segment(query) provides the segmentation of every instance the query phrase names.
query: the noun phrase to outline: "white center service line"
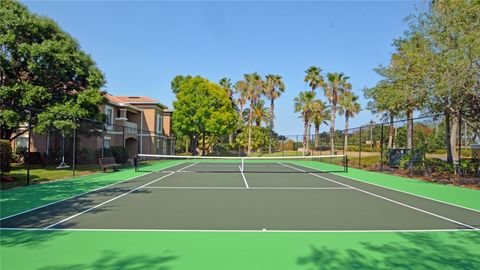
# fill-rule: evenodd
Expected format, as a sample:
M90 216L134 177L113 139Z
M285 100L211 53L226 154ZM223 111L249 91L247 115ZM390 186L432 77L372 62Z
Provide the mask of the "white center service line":
M377 194L360 189L340 182L312 173L308 173L311 175L331 182L344 186L351 188L363 193L391 202L411 209L440 218L469 228L475 230L480 230L479 228L460 222L440 215L421 209L418 208L407 204L399 202ZM303 172L308 172L306 171L286 164L280 163L281 164L287 167Z
M44 229L48 229L72 219L80 215L88 212L99 207L115 200L147 186L158 181L167 177L174 174L176 172L172 172L159 178L149 182L143 185L126 192L106 201L96 205L83 211L69 217L59 221L44 228ZM190 165L183 168L182 169L195 165L197 163L194 163Z
M250 188L247 181L242 169L240 165L239 164L239 169L241 173L243 180L245 184L246 188Z

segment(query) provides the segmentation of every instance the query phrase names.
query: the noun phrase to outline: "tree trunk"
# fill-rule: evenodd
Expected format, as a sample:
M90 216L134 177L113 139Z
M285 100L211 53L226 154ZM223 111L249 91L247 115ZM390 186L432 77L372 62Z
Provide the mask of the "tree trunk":
M452 117L451 133L450 138L450 143L452 156L452 160L458 160L458 156L457 143L458 133L459 125L457 117Z
M274 100L272 97L271 101L270 114L270 126L269 143L269 153L272 153L272 142L274 121Z
M303 148L302 154L304 155L305 154L305 150L308 149L308 141L307 136L309 124L309 120L310 119L306 118L304 120L304 125Z
M345 124L344 139L344 143L343 154L345 154L348 150L348 135L349 121L349 117L348 112L345 112Z
M413 150L413 112L412 110L408 110L407 113L407 148Z
M319 147L319 130L320 126L319 124L315 124L315 128L314 132L315 134L314 141L315 139L314 145L316 151Z
M390 114L389 125L389 131L388 146L386 146L390 149L393 148L394 135L395 131L394 124L394 118L393 114Z
M336 103L332 100L331 105L332 103L331 109L330 122L331 120L330 131L330 154L333 155L334 153L334 141L335 121L336 107Z
M206 155L205 142L205 133L203 130L202 139L202 156L205 156Z
M247 155L250 155L251 151L252 143L252 121L253 123L252 119L253 101L251 101L249 113L249 121L248 126L249 124L248 131L248 142Z
M445 112L445 144L447 152L447 162L451 164L453 164L453 156L451 144L451 135L450 118L450 114L449 112Z

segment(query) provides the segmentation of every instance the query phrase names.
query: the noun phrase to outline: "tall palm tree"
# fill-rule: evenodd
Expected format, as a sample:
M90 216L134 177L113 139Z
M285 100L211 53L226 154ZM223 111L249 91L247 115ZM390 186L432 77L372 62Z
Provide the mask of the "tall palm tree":
M303 145L304 153L308 146L308 138L307 134L309 125L311 120L312 114L315 109L316 104L315 99L315 93L310 91L302 91L294 100L294 104L295 112L300 113L304 123L303 141Z
M347 151L348 141L348 137L349 119L352 118L361 111L361 106L358 102L359 97L350 91L345 91L339 98L339 115L345 115L345 121L344 144L344 150L343 148L344 155Z
M260 75L256 73L244 74L245 88L245 96L246 100L250 102L250 108L248 122L248 143L247 154L250 155L252 147L252 130L253 114L254 106L256 102L260 97L263 92L263 87L264 83Z
M314 110L312 113L312 118L311 120L314 125L315 130L314 131L315 136L314 141L315 139L314 146L316 150L319 146L319 130L322 123L327 124L324 120L328 118L328 113L327 106L325 103L320 100L316 100L314 106Z
M315 89L319 88L323 86L324 82L323 76L321 74L322 69L320 67L312 66L305 71L305 75L304 80L310 86L312 93L315 93ZM308 132L308 136L307 141L308 139L309 141L311 132L310 131L310 126L309 124L307 134Z
M333 154L334 152L334 142L335 120L336 112L339 95L347 88L352 86L346 81L350 78L342 73L328 73L327 75L328 83L324 85L324 89L325 95L328 99L330 104L330 153Z
M282 80L282 77L279 75L268 74L266 77L265 86L265 93L267 97L270 101L270 122L269 149L269 153L271 153L271 147L272 137L274 125L274 117L275 119L274 110L274 102L285 90L285 86Z

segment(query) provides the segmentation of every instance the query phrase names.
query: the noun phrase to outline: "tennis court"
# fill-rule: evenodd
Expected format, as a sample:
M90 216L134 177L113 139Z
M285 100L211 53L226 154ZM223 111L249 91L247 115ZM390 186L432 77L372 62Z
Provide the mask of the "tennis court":
M1 229L94 230L216 231L396 231L477 230L480 226L480 212L348 178L348 174L338 175L336 171L347 171L346 164L333 165L324 161L335 159L341 162L345 157L298 158L294 159L197 158L193 159L183 157L153 160L157 157L152 155L154 159L139 168L138 177L5 218L1 220Z

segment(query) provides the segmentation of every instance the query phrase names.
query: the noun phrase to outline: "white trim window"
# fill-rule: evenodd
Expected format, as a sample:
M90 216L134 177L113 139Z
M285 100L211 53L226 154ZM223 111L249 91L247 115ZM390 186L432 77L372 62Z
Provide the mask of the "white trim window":
M111 106L105 105L106 124L106 129L111 130L112 130L113 126L113 108Z
M162 114L158 113L157 113L157 133L158 135L162 135L163 131L163 123Z
M106 149L110 148L111 146L111 138L109 137L104 137L104 143L103 147Z
M17 137L16 140L16 146L19 147L28 147L28 137Z

